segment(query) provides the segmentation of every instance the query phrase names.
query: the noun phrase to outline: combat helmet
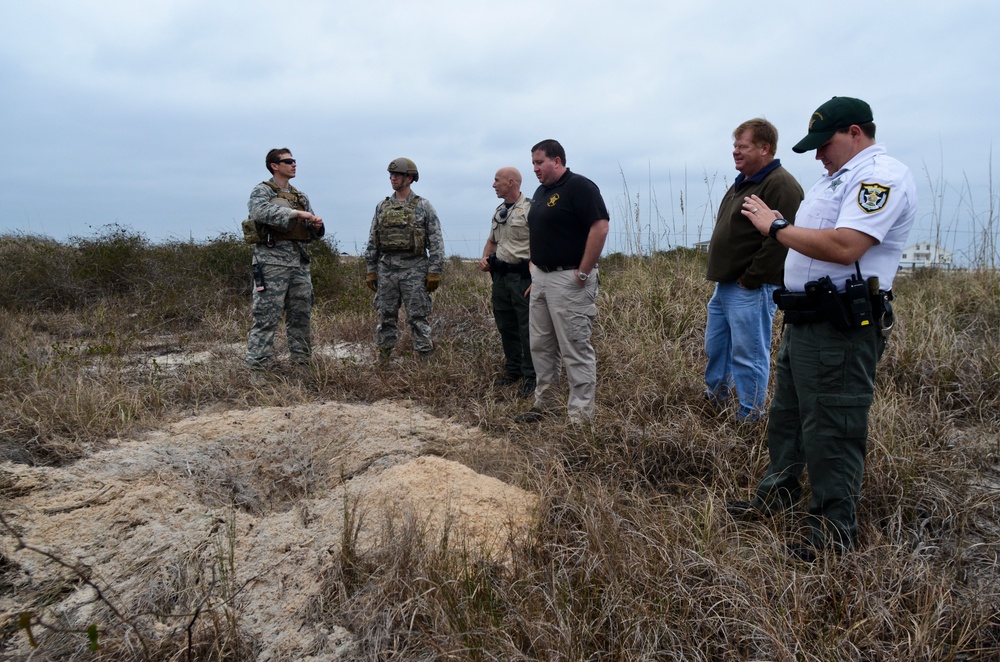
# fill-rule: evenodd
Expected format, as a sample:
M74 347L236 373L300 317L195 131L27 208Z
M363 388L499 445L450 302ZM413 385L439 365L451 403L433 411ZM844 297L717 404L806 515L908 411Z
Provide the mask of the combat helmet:
M411 160L405 157L401 157L391 161L387 169L388 173L398 173L412 176L414 182L418 182L419 176L416 164Z

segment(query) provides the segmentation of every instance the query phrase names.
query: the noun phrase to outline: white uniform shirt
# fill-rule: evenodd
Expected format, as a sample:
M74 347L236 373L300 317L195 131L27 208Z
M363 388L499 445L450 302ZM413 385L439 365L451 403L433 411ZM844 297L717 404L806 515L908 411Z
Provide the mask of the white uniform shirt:
M875 144L859 153L833 175L824 175L807 193L796 215L795 226L821 229L834 228L851 228L873 237L877 242L859 260L862 277L878 276L881 289L890 289L915 216L917 207L916 186L909 168L887 154L883 144ZM855 264L843 265L810 258L793 250L789 250L784 265L784 283L789 291L804 292L805 283L829 275L839 291L844 292L846 281L856 274Z

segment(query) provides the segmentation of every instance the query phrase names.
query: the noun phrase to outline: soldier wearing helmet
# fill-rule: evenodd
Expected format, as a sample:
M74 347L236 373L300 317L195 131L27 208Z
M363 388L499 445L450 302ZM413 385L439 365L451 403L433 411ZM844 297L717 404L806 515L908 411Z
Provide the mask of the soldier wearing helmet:
M387 168L394 193L379 203L376 208L365 253L367 269L366 284L375 294L375 306L378 317L376 341L380 361L387 361L398 339L398 317L400 306L405 307L408 323L412 331L414 350L421 356L427 356L434 350L428 318L431 311L431 293L439 286L444 262L444 245L439 219L430 202L412 192L411 185L419 179L418 167L412 160L402 157L390 162Z
M415 163L412 160L402 157L391 161L387 169L388 173L396 173L412 176L412 182L416 182L419 181L419 174Z

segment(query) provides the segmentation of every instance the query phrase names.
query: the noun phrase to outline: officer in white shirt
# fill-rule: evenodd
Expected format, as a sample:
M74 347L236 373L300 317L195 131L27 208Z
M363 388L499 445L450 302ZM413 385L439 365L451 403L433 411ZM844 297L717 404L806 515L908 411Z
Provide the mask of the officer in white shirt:
M795 556L811 562L820 548L847 549L857 543L857 516L867 443L868 413L873 397L876 368L892 325L891 286L916 213L916 186L908 167L887 155L885 147L876 143L872 111L865 101L848 97L834 97L813 112L807 136L792 148L797 154L814 150L827 172L808 192L791 225L754 195L746 199L743 212L761 233L772 236L789 249L785 264L784 288L774 295L785 315L785 327L776 368L776 383L768 420L769 466L751 501L728 503L730 513L741 519L754 519L791 508L802 496L802 468L808 468L812 495L808 510L810 541L788 547Z

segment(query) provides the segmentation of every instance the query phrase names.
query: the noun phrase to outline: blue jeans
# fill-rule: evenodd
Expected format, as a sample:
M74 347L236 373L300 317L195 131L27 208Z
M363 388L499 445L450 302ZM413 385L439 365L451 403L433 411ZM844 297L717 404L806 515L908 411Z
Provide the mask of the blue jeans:
M705 349L707 356L705 379L707 387L706 396L716 402L722 403L728 398L730 389L734 387L739 404L737 419L757 420L767 411L765 407L770 369L770 356L773 318L776 310L772 295L778 286L766 284L755 290L742 289L736 282L716 283L716 289L708 304L708 315L705 338Z

